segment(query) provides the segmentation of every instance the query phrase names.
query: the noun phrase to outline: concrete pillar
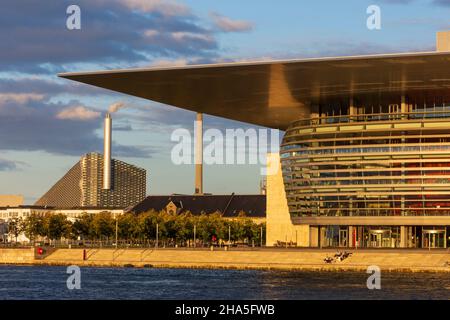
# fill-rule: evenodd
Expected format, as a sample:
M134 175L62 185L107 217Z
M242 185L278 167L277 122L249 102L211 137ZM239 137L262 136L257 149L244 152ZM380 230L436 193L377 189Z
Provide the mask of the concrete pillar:
M320 248L321 248L325 247L329 245L327 241L326 240L326 227L322 226L319 226L319 244Z
M355 241L354 243L355 238L353 234L354 232L354 228L353 226L349 226L348 229L348 242L347 242L349 247L354 247L355 245Z
M408 227L404 226L401 226L400 229L400 247L403 248L407 248L408 246Z
M195 194L203 194L203 117L202 113L197 113L196 119L195 142L196 146L195 151Z
M319 235L319 227L317 226L310 226L310 246L313 247L319 247L320 242Z

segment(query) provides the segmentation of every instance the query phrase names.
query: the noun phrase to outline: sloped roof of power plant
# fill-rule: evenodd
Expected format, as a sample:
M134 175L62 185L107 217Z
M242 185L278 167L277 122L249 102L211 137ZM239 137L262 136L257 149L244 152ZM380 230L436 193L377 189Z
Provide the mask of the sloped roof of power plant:
M246 217L255 218L264 218L266 215L266 195L233 195L173 195L149 196L145 199L127 211L129 211L137 214L152 210L159 211L164 210L171 201L183 212L188 211L196 215L203 213L210 214L216 212L220 212L225 217L237 217L241 211L246 212Z
M436 97L450 102L450 52L426 52L421 53L386 54L359 56L236 63L230 63L164 68L146 68L70 73L58 74L61 77L189 110L263 126L285 130L292 121L310 116L310 104L319 104L348 103L349 96L362 105L378 105L400 100L400 96L404 94L417 103L439 103Z

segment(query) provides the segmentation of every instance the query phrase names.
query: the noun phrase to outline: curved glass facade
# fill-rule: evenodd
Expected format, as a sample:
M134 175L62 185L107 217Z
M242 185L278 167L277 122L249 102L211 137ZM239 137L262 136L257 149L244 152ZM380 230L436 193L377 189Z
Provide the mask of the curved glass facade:
M438 108L407 109L411 112L393 112L390 106L385 112L335 116L317 113L317 117L302 119L292 123L284 136L280 152L284 183L290 212L292 217L313 216L387 216L450 215L450 107L445 104Z

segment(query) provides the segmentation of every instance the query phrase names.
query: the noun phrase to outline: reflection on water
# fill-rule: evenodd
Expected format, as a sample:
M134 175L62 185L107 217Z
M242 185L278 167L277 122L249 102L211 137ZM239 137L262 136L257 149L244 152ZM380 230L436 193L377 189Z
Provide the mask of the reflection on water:
M17 266L0 266L0 299L450 299L450 274L439 273L382 273L381 290L368 290L365 283L369 274L352 272L300 272L278 271L257 271L174 269L103 268L81 268L81 290L68 290L66 286L67 275L65 267Z

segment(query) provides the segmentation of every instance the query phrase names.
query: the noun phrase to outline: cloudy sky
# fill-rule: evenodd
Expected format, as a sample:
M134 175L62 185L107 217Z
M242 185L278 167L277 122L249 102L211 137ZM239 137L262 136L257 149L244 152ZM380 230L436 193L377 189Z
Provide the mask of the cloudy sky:
M27 203L32 203L66 172L84 153L102 150L102 116L111 104L121 102L126 107L115 113L113 156L148 169L148 194L193 193L194 167L187 165L175 166L170 159L170 151L174 144L170 139L171 132L178 128L193 129L194 113L58 78L55 74L59 72L171 65L178 65L232 61L347 55L389 52L424 51L434 50L435 31L449 29L450 0L349 0L343 1L243 0L88 0L78 1L44 0L3 1L0 12L0 181L0 194L24 194ZM212 165L205 168L205 191L215 193L257 193L261 177L259 165ZM382 30L371 31L366 28L366 8L373 3L381 7ZM75 3L81 8L81 30L67 30L66 25L66 8ZM205 115L205 127L222 129L238 127L242 124Z

